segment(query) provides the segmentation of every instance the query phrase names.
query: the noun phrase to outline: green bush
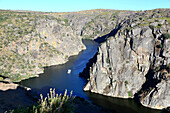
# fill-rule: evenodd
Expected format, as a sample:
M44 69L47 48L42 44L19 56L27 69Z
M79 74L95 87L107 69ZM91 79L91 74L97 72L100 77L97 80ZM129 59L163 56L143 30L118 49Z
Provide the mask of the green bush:
M142 20L142 17L139 17L139 20Z
M140 69L138 69L138 71L143 71Z
M169 39L170 38L170 34L169 33L165 33L164 35L163 33L163 37L166 39Z
M155 22L159 22L159 20L155 20Z
M158 24L158 26L156 27L161 28L162 24Z
M3 81L4 80L3 77L0 77L0 81Z
M125 85L129 84L128 83L128 81L125 81Z
M106 58L106 62L109 63L110 63L110 59L108 58Z
M64 19L65 25L68 26L68 19Z
M164 45L160 44L160 48L164 47L162 46Z
M159 48L162 48L163 46L161 43L155 47Z
M153 25L149 25L150 29L154 30L154 26Z
M75 109L76 108L74 102L73 104L74 97L72 97L72 90L70 94L71 95L67 95L67 90L65 90L65 92L63 96L61 94L59 95L55 93L55 88L54 90L50 89L50 95L48 92L47 97L43 98L42 93L40 96L41 98L38 105L34 105L31 107L27 107L26 109L22 108L19 108L15 110L12 110L11 113L59 113L63 112L66 113L70 113L74 111Z
M128 95L130 98L131 96L131 92L129 90Z

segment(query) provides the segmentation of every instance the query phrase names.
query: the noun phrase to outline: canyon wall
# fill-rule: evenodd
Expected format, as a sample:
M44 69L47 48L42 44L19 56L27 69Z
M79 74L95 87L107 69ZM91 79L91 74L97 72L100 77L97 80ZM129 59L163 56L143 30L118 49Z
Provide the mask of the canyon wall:
M129 11L107 10L100 10L93 10L77 12L59 13L34 12L28 11L23 12L21 11L9 11L1 10L0 13L0 81L11 83L38 76L38 74L43 73L43 67L65 63L71 55L77 55L81 50L86 49L81 39L93 39L101 43L98 54L94 55L96 60L91 67L89 72L89 81L83 90L93 92L109 96L125 98L132 98L144 105L152 108L161 109L170 106L169 97L170 99L170 78L169 74L170 60L170 13L170 9L158 9L146 11Z
M18 82L24 79L29 79L27 78L39 76L38 74L43 73L43 67L54 65L62 64L66 62L70 56L76 55L81 51L87 47L82 43L82 39L86 39L88 38L92 39L91 34L87 34L87 32L91 32L91 30L96 31L90 27L86 27L95 20L95 22L99 23L100 17L105 18L107 20L106 24L102 24L106 22L102 19L101 26L103 26L102 30L99 29L98 33L102 33L105 28L110 25L114 26L108 23L112 21L113 15L117 14L117 12L113 10L94 10L78 12L66 13L52 13L38 12L24 11L26 12L18 11L7 11L1 10L0 13L0 73L0 81L8 81L9 79L14 82ZM97 25L92 26L96 27ZM106 30L109 32L109 29Z
M140 12L130 16L128 16L128 19L124 19L120 21L119 26L115 33L115 34L109 36L106 42L105 42L100 45L98 55L96 56L97 60L93 64L90 69L90 76L89 81L84 88L85 92L89 90L92 92L114 97L127 98L134 98L143 105L153 108L160 109L170 106L170 84L170 78L169 74L170 68L170 22L169 20L170 16L170 10L156 10L150 11Z

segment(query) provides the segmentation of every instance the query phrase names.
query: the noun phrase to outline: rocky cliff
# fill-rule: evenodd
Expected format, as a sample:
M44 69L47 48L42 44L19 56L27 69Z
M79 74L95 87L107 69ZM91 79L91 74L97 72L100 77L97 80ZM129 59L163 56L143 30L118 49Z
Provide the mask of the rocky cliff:
M23 79L26 79L31 77L38 76L38 74L43 72L43 67L53 65L61 64L67 61L69 56L78 54L81 50L86 49L82 42L82 37L76 34L72 28L68 24L68 20L62 17L58 18L45 13L23 12L5 11L1 11L1 23L0 27L1 29L0 33L1 37L0 46L0 75L7 77L11 80L17 82ZM2 76L0 80L3 80Z
M170 70L170 9L158 9L157 10L138 12L120 20L119 25L113 34L109 34L109 37L106 42L102 43L99 49L98 55L96 55L96 62L91 66L90 71L90 77L89 81L84 88L85 91L89 90L92 92L114 97L129 98L134 98L143 105L153 108L160 109L170 106L170 78L169 74Z
M96 31L92 28L97 26L97 24L93 25L93 27L86 27L95 20L98 24L101 21L102 30L99 29L98 33L102 33L105 28L109 25L114 26L114 24L109 24L110 21L113 21L113 14L116 15L122 12L127 12L125 11L119 11L119 12L112 10L93 10L77 12L69 13L47 13L43 12L15 11L7 11L1 10L0 13L0 76L1 74L0 81L6 81L5 77L9 78L12 81L17 82L24 79L29 79L27 78L38 76L38 74L43 73L43 67L65 63L71 55L76 55L82 50L86 48L82 42L82 38L94 38L90 36L92 35L86 33L92 31L90 30ZM104 26L105 21L97 19L102 16L103 20L109 18ZM133 11L128 11L130 12L126 14L129 14ZM110 29L107 29L107 33ZM96 33L92 36L97 35Z
M143 105L159 109L169 106L170 90L169 83L170 51L169 47L170 43L170 23L170 9L159 9L147 11L127 11L107 10L103 10L95 10L67 13L53 13L21 11L7 11L1 10L0 13L0 81L12 82L18 82L24 79L29 79L27 78L38 76L39 73L43 73L43 67L53 65L61 64L67 62L69 56L79 54L77 53L85 48L82 42L82 39L94 39L99 42L103 42L99 48L99 52L95 56L96 61L90 69L90 78L84 90L89 90L93 92L115 97L130 98L134 98Z

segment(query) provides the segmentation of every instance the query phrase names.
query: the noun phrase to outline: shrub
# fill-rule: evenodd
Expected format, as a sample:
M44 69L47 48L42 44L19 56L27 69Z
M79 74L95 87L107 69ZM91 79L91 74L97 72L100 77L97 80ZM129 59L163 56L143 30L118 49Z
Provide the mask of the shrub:
M164 47L162 46L164 45L160 44L160 48Z
M130 98L131 96L131 92L129 90L128 95Z
M109 58L106 58L106 62L109 63L110 63L110 62Z
M154 30L154 26L153 25L149 25L150 29Z
M159 20L155 20L155 22L159 22Z
M138 71L142 71L142 69L138 69Z
M162 48L163 46L161 43L155 47L159 48Z
M142 17L139 17L139 20L142 20Z
M39 102L39 105L34 105L31 107L29 108L28 106L26 109L22 108L19 108L15 110L12 110L11 113L52 113L69 112L73 112L75 109L75 104L74 106L73 101L74 97L70 97L72 96L72 92L71 90L70 95L67 95L67 90L65 90L65 92L63 96L61 94L59 95L55 93L55 88L54 90L50 89L50 95L48 92L47 97L43 98L42 93L40 96L41 98Z
M9 68L10 70L12 67L12 65L10 65Z
M68 19L64 19L65 25L68 26Z
M0 81L3 81L3 77L0 77Z
M163 33L163 37L166 39L169 39L170 38L170 34L169 33L165 33L164 35Z
M125 85L129 84L128 83L128 81L125 81Z
M162 24L158 24L158 28L161 28Z

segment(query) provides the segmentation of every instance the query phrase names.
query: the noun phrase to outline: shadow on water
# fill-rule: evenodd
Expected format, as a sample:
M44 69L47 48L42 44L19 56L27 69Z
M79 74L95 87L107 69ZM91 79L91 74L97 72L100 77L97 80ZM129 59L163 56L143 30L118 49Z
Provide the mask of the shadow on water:
M43 94L45 97L47 93L48 93L50 88L55 88L57 93L62 93L67 89L69 93L72 89L73 91L73 95L75 95L84 98L90 102L96 105L100 106L107 111L108 110L115 113L160 113L160 111L158 110L153 110L142 106L137 104L134 100L130 99L122 99L109 97L82 91L86 83L86 79L81 77L79 77L79 73L82 72L86 65L89 61L94 56L98 50L98 48L99 44L94 41L90 40L83 40L84 44L86 45L87 49L79 53L79 55L70 57L68 62L67 63L62 65L52 66L45 68L45 70L43 74L42 75L41 73L39 78L34 78L22 81L20 84L24 86L30 87L35 92L39 94ZM67 73L68 69L72 69L70 74Z
M30 105L35 104L36 104L37 99L32 98L34 97L29 96L30 92L25 90L25 89L21 87L17 87L17 89L11 89L4 91L0 90L0 113L9 113L4 111L6 111L14 109L21 106L22 104L22 107L32 106Z
M102 95L89 92L85 92L88 96L89 97L88 100L90 101L95 105L102 107L102 108L110 111L116 113L161 113L161 110L156 110L145 107L137 103L132 99L127 99L117 98L105 96Z

